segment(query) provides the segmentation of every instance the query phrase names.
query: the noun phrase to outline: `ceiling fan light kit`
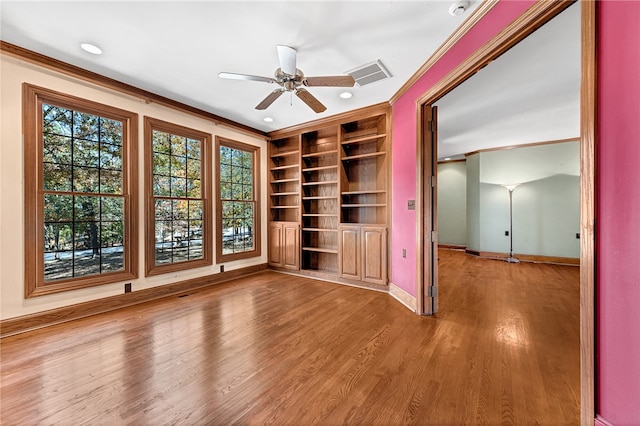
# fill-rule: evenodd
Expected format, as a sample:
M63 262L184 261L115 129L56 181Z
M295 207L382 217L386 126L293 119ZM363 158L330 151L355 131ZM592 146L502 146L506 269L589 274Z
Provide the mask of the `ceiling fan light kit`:
M278 84L280 87L274 90L254 108L261 110L265 110L277 99L285 92L292 92L314 111L317 113L325 112L326 107L308 91L303 87L353 87L355 83L355 79L350 75L342 76L327 76L305 77L302 71L296 67L296 59L297 53L295 49L291 47L283 45L278 45L277 49L280 67L275 72L273 78L242 74L222 72L218 74L220 78L230 79L254 81Z

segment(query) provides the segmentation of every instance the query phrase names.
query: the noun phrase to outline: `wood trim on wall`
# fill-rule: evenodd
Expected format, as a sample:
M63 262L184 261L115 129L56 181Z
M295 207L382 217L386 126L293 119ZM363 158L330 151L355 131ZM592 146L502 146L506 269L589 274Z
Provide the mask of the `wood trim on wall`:
M540 255L522 254L515 253L514 256L522 262L539 263L564 265L575 266L580 266L580 258L565 257ZM509 253L495 252L480 251L465 249L465 253L471 255L483 258L501 260L507 259L510 255Z
M440 249L455 250L466 250L466 245L445 244L444 244L438 244L438 248Z
M78 79L86 81L111 90L133 96L149 103L155 103L181 112L185 112L207 120L219 125L254 136L265 138L267 134L261 131L200 109L148 91L136 87L102 75L38 53L29 50L7 42L0 40L0 51L8 55Z
M489 148L485 149L481 149L465 153L465 157L476 154L481 153L497 151L517 149L518 148L522 148L540 146L571 142L579 142L581 137L577 136L578 137L564 139L536 142L516 145L512 145L501 147Z
M123 308L166 297L185 293L263 271L267 269L267 264L261 264L195 278L165 285L117 295L27 315L7 319L0 321L0 338L6 337L33 330Z
M389 100L392 105L404 94L434 65L461 39L466 35L468 31L488 13L499 1L497 0L484 0L471 14L444 42L429 58Z
M389 283L389 293L392 297L398 301L410 310L415 313L416 311L416 298L398 286L392 283Z
M581 74L582 72L580 99L581 123L580 131L581 135L580 152L581 165L580 180L581 191L580 214L581 249L580 290L580 333L581 349L580 353L581 371L581 424L593 424L596 413L595 406L595 296L595 226L597 201L595 197L597 138L597 62L596 51L597 29L597 2L584 0L581 4Z
M321 128L328 127L353 119L358 119L359 116L374 114L379 111L388 111L390 108L390 104L386 101L381 103L365 107L330 116L278 130L268 133L271 140L280 139L303 132L310 132ZM391 134L388 130L386 134L390 135Z

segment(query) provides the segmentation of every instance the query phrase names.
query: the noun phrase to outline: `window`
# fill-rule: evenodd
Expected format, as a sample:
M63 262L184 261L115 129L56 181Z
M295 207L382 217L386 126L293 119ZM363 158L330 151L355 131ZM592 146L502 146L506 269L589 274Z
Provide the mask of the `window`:
M259 177L259 148L251 145L216 137L216 150L218 154L218 165L216 171L219 194L217 206L217 263L239 259L260 256L261 252L260 242Z
M25 296L30 297L137 278L136 174L137 114L29 85L23 84L24 114L23 121L25 140L24 160L25 180Z
M146 217L146 275L152 275L203 266L212 264L211 235L211 188L210 184L211 166L210 154L211 136L205 133L151 118L145 117L145 135Z

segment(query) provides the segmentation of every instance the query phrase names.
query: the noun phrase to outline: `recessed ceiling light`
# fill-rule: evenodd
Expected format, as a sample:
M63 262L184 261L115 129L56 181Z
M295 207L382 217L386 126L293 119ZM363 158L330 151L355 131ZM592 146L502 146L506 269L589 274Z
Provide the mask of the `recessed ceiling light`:
M268 123L271 123L275 120L271 117L265 117L263 120Z
M340 94L339 96L343 99L348 99L352 97L354 95L350 92L346 91L341 93Z
M81 48L87 52L95 55L99 55L102 54L102 49L94 44L84 42L86 43L80 43Z

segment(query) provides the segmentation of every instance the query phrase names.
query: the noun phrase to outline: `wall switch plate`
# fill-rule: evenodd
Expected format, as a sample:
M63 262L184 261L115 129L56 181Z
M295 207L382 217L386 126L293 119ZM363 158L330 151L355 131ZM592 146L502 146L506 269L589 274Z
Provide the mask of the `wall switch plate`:
M415 200L408 200L408 210L415 210Z
M580 233L576 233L576 239L580 239Z
M505 236L509 236L509 231L505 231Z

